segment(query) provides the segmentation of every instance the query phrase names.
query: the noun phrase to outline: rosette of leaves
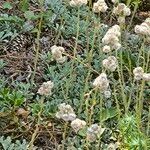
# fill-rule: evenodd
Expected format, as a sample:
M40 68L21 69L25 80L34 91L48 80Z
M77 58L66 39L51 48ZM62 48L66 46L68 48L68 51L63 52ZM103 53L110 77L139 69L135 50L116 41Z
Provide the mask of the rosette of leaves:
M24 138L22 142L18 140L17 139L14 143L12 140L10 136L9 135L6 139L4 136L1 136L0 139L0 149L3 150L27 150L28 143L27 143L25 139Z

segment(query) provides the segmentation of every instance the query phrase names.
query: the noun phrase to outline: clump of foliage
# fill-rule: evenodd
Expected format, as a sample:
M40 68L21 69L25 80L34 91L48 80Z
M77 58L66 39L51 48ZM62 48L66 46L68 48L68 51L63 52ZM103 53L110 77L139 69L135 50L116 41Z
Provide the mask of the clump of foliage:
M23 142L21 142L18 140L17 139L14 143L11 138L11 137L8 136L6 139L2 136L0 138L0 148L6 150L27 150L28 142L27 144L26 140L23 140Z
M0 49L6 52L5 55L1 55L0 66L0 128L6 132L0 130L1 135L0 140L0 148L6 150L16 150L27 149L32 150L37 147L43 149L88 149L120 149L125 150L129 149L133 150L138 149L148 150L150 147L150 110L149 106L150 92L150 67L149 35L150 31L149 20L142 19L144 24L134 22L134 18L140 5L139 1L134 0L122 1L126 4L121 4L121 11L117 7L120 1L102 2L66 0L46 0L30 1L26 0L16 1L12 2L2 2L2 12L0 16ZM19 64L22 59L24 67L15 70L13 74L9 74L13 69L8 70L9 66L14 67L11 63L17 60ZM11 42L18 43L20 47L18 51L8 49L7 47ZM19 36L22 41L30 42L31 47L24 47L15 39ZM26 40L21 38L30 35L32 40ZM16 9L19 14L14 14ZM139 25L134 28L134 23ZM148 32L144 32L146 27ZM107 5L111 6L109 9Z

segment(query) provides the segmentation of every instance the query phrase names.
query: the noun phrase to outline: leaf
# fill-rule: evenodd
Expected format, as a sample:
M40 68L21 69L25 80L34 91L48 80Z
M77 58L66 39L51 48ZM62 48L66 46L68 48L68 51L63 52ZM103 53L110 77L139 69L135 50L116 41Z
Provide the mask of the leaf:
M10 136L9 136L6 138L3 137L5 136L1 136L0 139L0 148L3 148L3 150L27 150L28 143L27 143L25 139L24 138L22 142L17 140L14 142L12 140Z
M0 17L0 21L8 21L17 23L21 24L25 21L24 20L17 16L9 16L6 14L2 14Z
M2 5L3 9L9 9L9 10L13 8L11 4L8 2L6 2Z
M116 108L108 108L110 109L106 109L102 111L102 116L101 117L102 121L105 121L116 116L118 113Z
M26 32L30 31L35 28L34 27L30 22L29 22L25 22L23 26L23 30Z
M38 28L34 28L31 32L32 33L37 33L39 31Z
M24 13L24 17L29 20L37 19L37 17L34 13L33 11L27 11Z
M29 6L29 1L27 0L22 0L20 3L21 10L24 12L26 12L28 10Z
M3 31L1 32L0 33L0 38L1 40L4 34L4 31Z
M79 129L78 135L82 136L80 137L85 137L86 135L87 130L88 129L84 128L80 130Z

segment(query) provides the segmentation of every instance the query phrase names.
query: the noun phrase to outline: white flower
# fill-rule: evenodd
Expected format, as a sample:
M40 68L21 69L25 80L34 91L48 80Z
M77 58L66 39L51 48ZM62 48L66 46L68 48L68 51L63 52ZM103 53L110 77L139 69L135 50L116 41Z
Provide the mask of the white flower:
M115 25L113 26L108 30L106 34L112 34L112 33L119 37L121 35L120 32L120 26L119 25Z
M52 92L51 91L54 85L55 84L51 81L47 81L49 82L44 82L38 90L37 94L38 93L41 95L43 95L47 96L52 94Z
M142 79L146 81L150 81L150 73L144 73Z
M150 27L145 23L140 24L142 25L136 25L135 27L135 31L137 34L146 35L150 35Z
M123 9L124 16L128 16L132 13L131 12L130 8L126 7L125 7L124 11Z
M142 73L143 75L144 71L142 67L136 67L133 71L134 74L136 74L139 73L137 74Z
M58 62L56 63L64 63L66 61L66 57L61 55L63 54L62 53L65 51L63 47L54 45L54 46L51 47L51 51L53 59L54 59Z
M87 4L88 1L86 0L81 0L82 4Z
M136 25L134 29L136 33L141 35L150 36L150 18L148 18L140 25Z
M51 51L53 55L54 58L56 59L61 57L63 52L65 51L63 47L54 45L54 46L51 47Z
M144 70L140 67L138 67L134 69L133 72L135 80L141 80L142 79L146 81L150 81L150 73L144 73Z
M99 126L96 124L92 124L87 130L87 139L91 142L95 141L97 138L97 137L101 136L105 129L106 128L101 128L101 126Z
M114 34L110 33L108 34L106 34L102 40L103 43L106 44L114 45L114 43L118 43L119 42L119 38Z
M107 78L107 75L104 73L102 73L94 80L93 85L93 86L98 88L102 91L106 91L107 90L109 86L109 82Z
M77 6L77 3L75 1L71 0L69 4L70 4L71 7L73 7Z
M102 50L103 50L104 53L109 53L111 50L110 46L106 45L105 45Z
M111 49L118 50L121 48L121 44L118 42L114 43L115 44L111 47L113 48Z
M63 103L61 104L60 104L58 108L60 110L56 113L56 117L59 119L63 119L65 121L71 121L75 120L76 116L76 114L74 112L73 108L71 106L64 103Z
M110 143L107 148L107 150L117 150L120 144L121 143L117 142L115 143Z
M123 3L119 3L117 7L114 7L113 12L115 15L124 16L129 16L131 13L130 9Z
M104 12L108 9L107 5L104 0L99 0L93 4L93 12L97 13L100 12Z
M146 42L149 44L150 44L150 36L146 38Z
M145 22L150 28L150 17L146 19Z
M118 18L118 22L121 24L125 24L125 17L123 16L119 16Z
M102 43L106 45L112 47L110 48L118 50L121 46L121 44L119 42L119 37L121 36L120 27L117 25L115 25L111 27L106 33L102 39Z
M87 130L87 139L92 142L96 140L97 136L97 135L100 131L100 127L96 124L92 124Z
M111 0L114 4L119 2L118 1L118 0Z
M111 92L107 90L108 91L104 91L104 97L106 98L110 98L111 96Z
M108 31L109 32L117 32L115 31L119 32L118 31L120 32L120 26L119 25L115 25L111 27Z
M92 142L96 141L97 137L95 134L91 133L87 133L87 139L91 142Z
M67 58L65 57L67 56L62 56L64 57L59 58L55 61L58 61L56 62L61 64L65 62Z
M86 122L77 118L78 119L76 119L71 122L71 126L75 131L76 133L86 125Z
M135 81L136 80L141 80L143 78L144 70L140 67L135 68L133 71Z
M86 5L87 4L87 0L71 0L69 4L71 4L69 5L73 7L77 6Z
M100 27L104 28L108 28L108 25L103 23L102 24L101 22Z
M109 56L108 58L103 60L102 63L105 68L113 72L114 71L115 71L118 65L117 59L113 56Z

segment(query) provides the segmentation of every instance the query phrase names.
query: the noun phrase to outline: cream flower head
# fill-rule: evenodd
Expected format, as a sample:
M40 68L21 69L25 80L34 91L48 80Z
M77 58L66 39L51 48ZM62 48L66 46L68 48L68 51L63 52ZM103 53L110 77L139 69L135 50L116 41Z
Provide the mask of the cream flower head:
M113 72L114 71L115 71L118 65L118 63L117 59L113 56L109 56L108 58L103 60L102 63L105 68Z
M83 120L81 120L77 118L71 122L71 126L74 130L76 133L86 125L86 122Z
M142 67L136 67L133 71L135 81L136 80L141 80L143 77L144 71Z
M58 106L59 111L56 113L56 117L59 119L63 119L65 121L72 121L76 119L76 115L73 109L70 105L63 103Z
M97 137L101 136L105 129L106 128L101 128L101 126L99 126L96 124L92 124L87 130L87 139L91 142L95 141L97 138Z
M146 81L150 81L150 73L144 73L142 79Z
M69 5L73 7L77 6L86 5L87 4L87 0L71 0L69 4L71 4Z
M114 7L113 12L115 15L128 16L131 14L130 8L129 8L123 3L119 3L117 7Z
M48 82L44 82L38 90L37 94L38 93L41 95L43 95L47 96L52 94L52 91L51 91L54 86L54 83L51 81L46 81Z
M106 91L107 90L109 86L109 82L107 78L107 75L104 73L102 73L94 80L93 85L94 87L98 88L102 91Z
M105 45L102 50L104 53L108 53L111 52L111 49L109 45Z
M105 11L109 8L108 7L104 0L99 0L93 4L93 12L97 13L102 12L107 12Z
M108 46L105 47L104 45L103 51L106 52L107 50L107 52L112 49L118 50L121 46L121 44L119 42L119 37L121 36L120 27L119 25L115 25L111 27L106 33L102 39L102 43ZM109 45L110 49L108 47Z
M66 61L66 57L61 55L63 54L64 50L65 51L63 47L54 45L54 46L51 47L51 51L53 59L57 61L57 63L64 63Z

